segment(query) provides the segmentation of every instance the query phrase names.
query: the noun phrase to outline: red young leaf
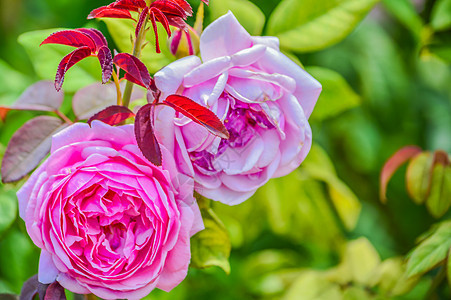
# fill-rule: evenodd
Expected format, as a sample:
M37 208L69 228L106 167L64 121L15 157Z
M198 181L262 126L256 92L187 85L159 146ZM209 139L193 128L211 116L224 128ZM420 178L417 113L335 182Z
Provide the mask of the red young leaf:
M156 41L155 42L156 49L156 53L161 53L160 47L159 44L159 39L158 34L156 20L155 15L152 10L151 12L150 19L152 23L152 26L153 28Z
M102 47L104 46L108 46L107 40L106 39L102 33L98 30L93 28L78 28L80 29L75 29L87 35L92 38L95 43L96 47L96 50L98 50Z
M127 119L135 116L135 115L131 110L124 106L117 105L113 105L106 108L93 116L88 120L88 124L90 124L95 120L99 120L103 122L112 126L119 124Z
M52 136L66 126L59 118L48 116L39 116L28 121L20 128L16 131L10 140L4 155L1 167L2 183L13 182L21 179L37 166L41 160L45 157L50 150Z
M139 18L135 31L135 36L138 37L138 35L142 28L144 22L149 12L149 8L146 6L142 11L139 17Z
M89 47L93 52L96 51L96 45L94 40L89 36L84 33L77 30L64 30L62 31L56 32L51 35L44 40L40 45L49 44L59 44L71 46L76 47Z
M118 0L113 3L112 2L109 6L116 8L122 9L126 9L130 11L134 11L137 12L139 8L140 9L145 8L147 5L145 1L143 0Z
M125 9L113 8L108 6L104 6L93 10L88 16L87 18L89 19L100 18L116 18L133 19L133 18L130 13L129 10Z
M171 1L177 4L185 11L188 16L192 16L193 11L190 5L187 1L183 0L173 0Z
M176 111L181 113L195 122L202 125L207 129L213 134L221 138L225 139L229 139L229 134L223 123L219 119L214 113L207 108L201 105L186 97L179 95L169 95L163 103L175 109Z
M406 162L417 155L422 152L421 148L414 146L407 146L399 150L388 159L384 165L380 175L380 198L382 202L386 202L386 192L388 183L391 178L399 167Z
M85 46L86 47L81 47L75 50L63 58L58 67L57 72L55 79L55 87L57 91L60 91L63 83L65 74L67 71L69 69L78 62L87 57L91 56L91 50L89 47Z
M174 0L155 0L150 6L150 8L154 8L160 10L163 14L168 15L172 15L181 17L185 20L187 16L191 16L192 12L192 10L188 3L186 3L187 6L184 7L180 6L178 2L184 2L186 1Z
M54 282L48 286L47 291L46 289L44 300L66 300L66 297L64 288L56 281Z
M111 52L108 47L104 46L102 46L98 51L97 57L98 57L101 66L102 72L102 81L104 84L108 82L112 75L113 69L113 60Z
M126 72L126 79L139 84L146 88L150 87L152 80L148 71L146 67L139 59L132 55L127 53L118 53L114 58L114 64L115 64ZM134 80L129 80L131 76Z
M171 30L170 30L168 18L163 14L160 10L152 8L154 14L157 20L162 24L168 35L169 38L171 35Z
M146 104L137 112L135 120L135 134L138 146L145 157L156 166L162 166L162 157L159 144L155 136L153 129L153 122L152 111L154 108L154 104Z
M203 2L207 5L209 5L209 0L202 0L202 2Z
M10 109L11 108L5 107L0 107L0 120L2 120L4 122L6 119L6 117Z

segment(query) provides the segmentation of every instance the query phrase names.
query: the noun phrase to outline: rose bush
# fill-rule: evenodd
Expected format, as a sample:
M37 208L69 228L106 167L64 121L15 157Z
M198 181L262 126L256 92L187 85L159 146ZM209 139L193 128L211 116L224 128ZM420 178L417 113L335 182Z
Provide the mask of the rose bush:
M39 267L39 281L47 284L56 280L64 287L76 293L93 293L101 298L112 299L120 298L137 299L144 297L155 287L168 291L177 285L185 278L190 259L190 237L204 227L198 207L193 197L193 181L187 176L180 176L170 149L162 146L163 167L156 167L144 158L137 146L132 125L113 127L95 120L92 125L76 123L53 137L50 156L32 175L18 193L20 214L25 221L27 230L34 243L42 249Z
M321 90L321 85L300 67L279 51L277 37L252 37L238 22L231 12L215 21L205 29L200 40L200 52L202 60L194 56L187 57L170 64L155 75L156 85L162 92L162 97L178 92L211 109L225 124L230 134L230 140L222 140L208 133L206 129L185 117L181 116L175 119L175 135L180 145L177 156L182 157L186 149L189 154L184 156L188 167L192 163L192 169L180 168L186 174L195 173L196 191L209 198L232 205L240 203L248 198L271 178L283 176L297 168L307 155L311 146L312 133L308 121ZM159 119L170 118L168 109L161 109Z

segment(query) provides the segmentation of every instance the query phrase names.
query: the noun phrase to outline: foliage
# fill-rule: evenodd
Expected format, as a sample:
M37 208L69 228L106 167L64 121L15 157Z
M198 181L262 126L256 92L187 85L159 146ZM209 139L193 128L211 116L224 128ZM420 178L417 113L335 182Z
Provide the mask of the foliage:
M306 160L300 168L286 177L272 180L245 203L232 208L215 202L201 209L207 229L192 240L192 266L206 269L190 269L188 278L169 294L155 290L148 299L275 299L351 299L416 299L432 296L442 300L450 297L448 284L443 279L446 273L450 282L450 183L449 161L436 159L436 152L448 158L451 151L451 68L451 1L382 0L311 1L297 0L237 0L229 1L211 0L210 6L205 8L204 26L228 10L232 10L248 31L255 35L274 35L279 37L282 49L305 66L323 85L323 92L311 118L314 144ZM72 4L67 1L42 1L53 5L25 3L18 12L32 21L6 31L6 19L0 26L6 45L0 54L0 106L46 105L40 101L23 103L28 85L39 80L53 80L59 62L69 51L67 46L55 45L37 46L52 33L61 29L35 30L55 26L84 27L86 14L97 5L88 1ZM42 143L56 128L55 109L72 119L87 120L99 113L105 118L116 115L116 110L103 110L117 103L114 84L99 86L102 72L97 59L88 58L72 68L67 74L58 106L31 112L0 110L0 117L7 113L6 122L0 122L0 153L14 151L14 144L6 146L20 126L38 126L41 137L34 135L26 151L21 150L22 166L8 167L17 173L14 179L24 176L46 155ZM18 208L14 194L21 183L0 185L0 293L19 293L24 282L37 271L38 251L29 239L17 212ZM161 23L157 28L162 53L155 54L157 44L151 31L146 33L148 44L142 51L141 60L152 74L175 59L165 44L166 33ZM130 32L134 30L133 20L104 19L100 22L91 22L89 27L108 28L108 43L122 52L131 52ZM405 145L414 145L426 150L412 154L406 170L390 173L391 180L383 180L387 204L380 203L379 177L387 159ZM147 88L151 86L150 80L142 79L142 67L126 72ZM36 20L34 6L38 7L50 21ZM142 90L135 88L132 99L145 99ZM80 21L61 22L60 18L73 16ZM2 178L8 178L9 170L2 169ZM191 1L194 8L201 1Z

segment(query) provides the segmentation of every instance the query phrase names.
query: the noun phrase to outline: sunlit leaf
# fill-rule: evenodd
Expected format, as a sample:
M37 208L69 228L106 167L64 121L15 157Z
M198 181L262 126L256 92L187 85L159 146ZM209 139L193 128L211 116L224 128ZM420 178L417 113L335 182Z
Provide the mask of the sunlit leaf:
M114 64L125 71L129 77L126 78L133 78L131 81L140 85L148 89L151 85L152 79L147 68L141 60L134 56L130 54L126 53L120 53L114 56Z
M304 52L320 50L337 43L345 38L358 24L379 0L345 0L341 1L331 0L314 1L302 0L285 0L280 3L271 16L268 23L268 34L277 36L280 39L281 47L295 51Z
M433 155L429 152L423 152L412 159L408 166L406 174L406 185L409 195L415 203L420 204L424 203L430 191L431 172L431 168L433 161Z
M15 220L17 215L17 199L13 191L7 191L0 189L0 236L10 227Z
M432 173L432 177L429 196L426 201L426 206L428 210L434 217L438 218L444 215L448 210L451 205L451 167L440 164L435 164Z
M211 208L203 207L200 204L200 207L205 229L199 232L191 238L191 267L200 268L206 268L214 266L220 267L222 269L228 274L230 273L229 257L231 249L231 245L227 230Z
M228 0L226 1L212 1L209 7L208 11L210 11L212 19L216 19L221 16L227 13L229 10L232 11L238 20L248 32L252 35L261 35L265 22L265 16L262 12L259 7L250 1L246 0Z
M39 116L24 124L19 130L17 130L11 139L4 155L1 167L2 182L14 182L26 176L30 171L34 169L47 154L50 150L51 144L51 137L66 126L59 118L48 116Z
M319 121L339 115L339 114L360 104L360 98L352 89L343 77L337 72L321 67L307 67L306 70L309 73L322 84L323 88L312 114L311 119Z
M451 246L451 221L447 221L439 224L435 229L433 233L419 244L409 255L407 263L407 274L409 277L425 273L431 270L441 263L446 259L449 250Z
M312 271L307 271L297 278L295 282L292 284L283 298L283 300L296 300L300 299L307 300L323 300L338 299L342 299L342 294L340 286L329 281L319 272Z
M451 0L438 0L435 4L432 11L431 20L431 24L432 28L438 31L446 30L451 28Z

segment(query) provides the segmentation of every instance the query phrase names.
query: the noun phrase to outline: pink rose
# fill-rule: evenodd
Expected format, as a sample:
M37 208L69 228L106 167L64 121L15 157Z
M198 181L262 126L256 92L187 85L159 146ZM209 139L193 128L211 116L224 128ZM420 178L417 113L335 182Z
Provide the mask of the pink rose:
M189 154L185 158L191 161L195 175L196 191L206 197L232 205L240 203L247 199L271 178L283 176L297 168L310 150L312 135L308 121L321 90L321 85L300 67L280 52L278 48L278 39L273 37L251 37L230 12L215 21L205 29L200 40L200 52L203 63L198 57L192 56L181 59L165 67L155 75L156 85L162 92L162 98L174 93L178 92L211 109L223 121L230 134L230 140L223 140L208 133L206 129L183 116L175 119L175 133L181 148L176 154L181 156L185 148ZM192 170L180 169L188 175ZM162 109L166 118L169 114Z
M42 249L39 267L39 281L47 284L56 280L64 287L71 291L82 294L93 293L101 298L112 299L122 298L139 299L147 295L155 287L168 291L180 283L186 276L190 258L190 237L204 227L198 207L193 197L193 180L177 172L175 161L169 149L162 145L163 167L156 167L144 158L137 146L132 125L113 127L95 120L91 125L76 123L53 137L51 155L32 175L18 193L20 215L25 221L27 230L34 243Z

